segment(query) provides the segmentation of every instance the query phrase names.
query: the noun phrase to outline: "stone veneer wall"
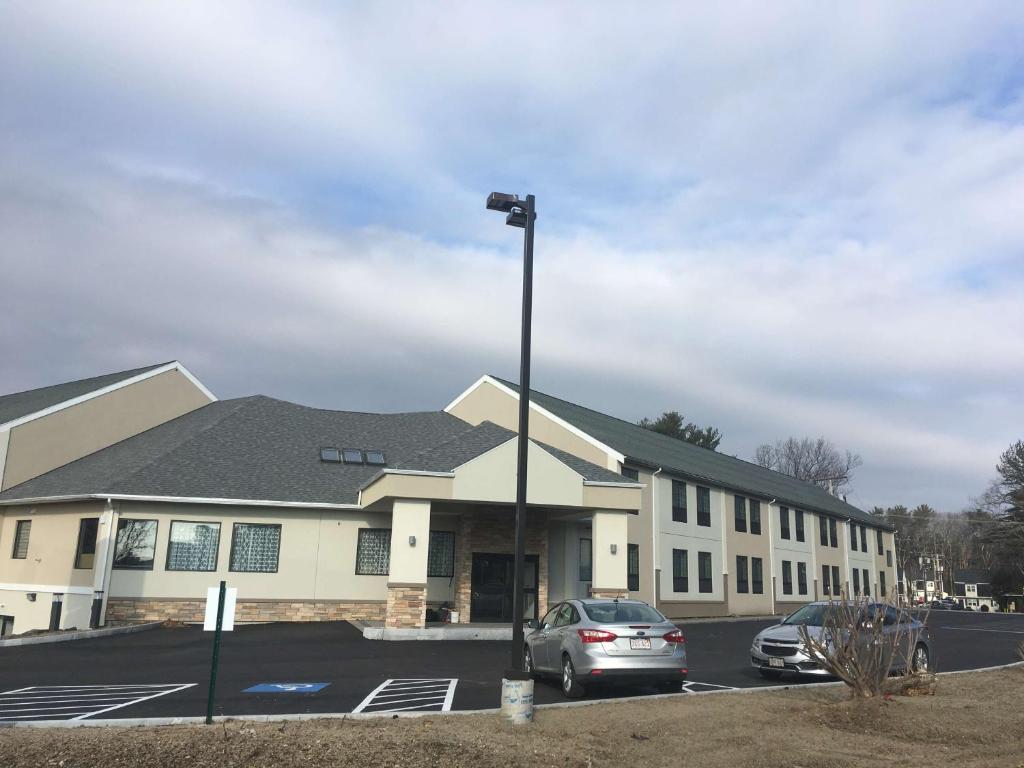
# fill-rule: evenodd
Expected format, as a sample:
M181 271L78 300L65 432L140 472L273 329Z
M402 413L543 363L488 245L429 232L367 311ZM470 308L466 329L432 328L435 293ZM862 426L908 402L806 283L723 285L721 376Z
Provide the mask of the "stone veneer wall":
M385 618L385 628L425 628L426 594L426 585L406 584L393 584L389 582Z
M346 620L383 621L385 617L385 601L288 600L238 600L236 607L236 622L315 621L335 621ZM205 612L205 600L169 598L154 599L134 598L110 598L107 603L106 618L108 622L142 622L171 620L189 623L203 622Z
M460 621L464 623L472 621L471 604L472 553L514 554L514 509L489 510L480 509L463 515L456 540L456 606L460 613ZM538 616L542 616L548 611L548 552L549 530L546 512L528 511L526 525L526 554L539 556L537 590Z

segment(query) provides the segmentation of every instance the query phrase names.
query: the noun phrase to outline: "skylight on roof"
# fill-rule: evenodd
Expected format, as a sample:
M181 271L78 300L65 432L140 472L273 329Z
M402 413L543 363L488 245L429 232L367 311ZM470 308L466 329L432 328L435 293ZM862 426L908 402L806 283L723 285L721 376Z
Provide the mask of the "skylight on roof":
M338 448L330 447L322 447L320 450L320 459L322 462L341 463L341 453Z
M386 465L386 460L384 452L379 450L367 450L365 453L365 458L366 464L370 465L381 466Z
M360 464L364 463L363 452L358 449L343 449L342 454L344 463L349 464Z

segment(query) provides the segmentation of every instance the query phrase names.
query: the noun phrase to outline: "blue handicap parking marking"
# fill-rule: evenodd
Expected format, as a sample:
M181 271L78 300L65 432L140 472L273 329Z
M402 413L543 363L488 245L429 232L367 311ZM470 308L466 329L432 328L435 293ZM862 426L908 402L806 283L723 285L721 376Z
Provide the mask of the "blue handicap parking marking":
M319 691L328 686L330 683L300 683L289 682L285 683L264 683L253 686L244 690L245 693L314 693Z

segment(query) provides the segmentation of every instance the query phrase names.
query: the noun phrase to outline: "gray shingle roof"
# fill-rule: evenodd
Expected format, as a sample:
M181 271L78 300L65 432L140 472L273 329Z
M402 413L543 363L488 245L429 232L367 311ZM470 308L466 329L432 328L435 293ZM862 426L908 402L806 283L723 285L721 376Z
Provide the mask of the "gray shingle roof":
M887 529L892 528L877 518L811 484L740 459L713 451L648 430L629 422L531 389L531 401L619 452L635 463L662 469L666 472L751 495L771 499L802 509L824 513L845 519L849 518ZM518 384L493 376L496 380L518 393Z
M0 425L9 422L133 377L168 364L160 364L88 378L21 392L0 396Z
M475 427L445 412L378 414L317 409L260 396L215 402L0 493L0 500L93 494L160 496L340 504L357 502L359 489L382 469L376 466L320 462L320 447L375 449L384 451L388 467L446 472L513 437L514 433L487 422ZM591 464L584 477L624 481L622 477Z

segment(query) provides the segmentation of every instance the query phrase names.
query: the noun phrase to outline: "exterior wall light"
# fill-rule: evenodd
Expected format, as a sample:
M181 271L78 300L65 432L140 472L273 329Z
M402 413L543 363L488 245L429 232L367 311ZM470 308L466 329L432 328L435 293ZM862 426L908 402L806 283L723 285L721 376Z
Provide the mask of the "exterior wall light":
M617 544L613 543L610 546L610 551L612 555L618 554L617 553Z
M412 548L416 546L416 536L414 535L410 535L409 538L409 544Z

